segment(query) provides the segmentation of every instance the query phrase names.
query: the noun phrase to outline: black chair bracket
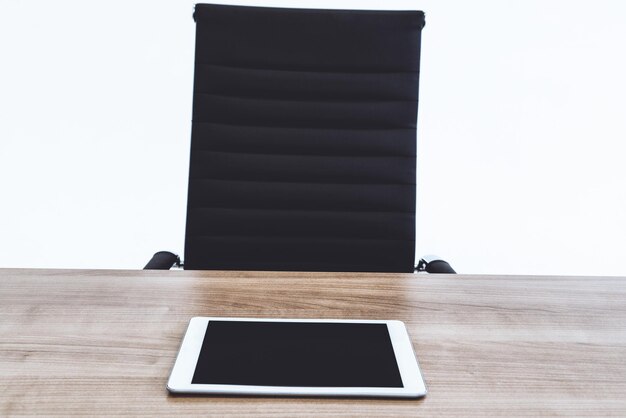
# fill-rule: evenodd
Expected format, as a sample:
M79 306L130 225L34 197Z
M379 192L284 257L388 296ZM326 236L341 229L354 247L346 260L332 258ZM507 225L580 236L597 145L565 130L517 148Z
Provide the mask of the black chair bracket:
M415 271L420 272L436 273L445 274L456 274L456 271L451 267L449 263L439 257L435 255L427 255L420 259L416 267L415 266Z
M181 268L185 265L181 261L180 257L176 254L166 251L159 251L153 255L153 256L143 269L148 270L168 270L174 267Z

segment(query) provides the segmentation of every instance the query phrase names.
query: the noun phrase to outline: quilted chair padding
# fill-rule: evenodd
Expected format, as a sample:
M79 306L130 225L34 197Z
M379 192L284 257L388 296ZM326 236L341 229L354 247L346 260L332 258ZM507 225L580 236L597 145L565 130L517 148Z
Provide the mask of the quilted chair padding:
M415 259L416 159L416 133L421 32L425 21L421 11L366 11L295 9L198 4L195 10L196 40L192 135L185 250L185 269L413 272Z

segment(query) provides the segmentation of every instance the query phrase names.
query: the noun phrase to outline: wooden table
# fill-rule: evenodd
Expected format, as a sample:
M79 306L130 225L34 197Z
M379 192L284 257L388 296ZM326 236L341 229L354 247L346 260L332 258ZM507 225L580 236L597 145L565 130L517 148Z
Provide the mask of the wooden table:
M28 414L67 415L203 415L236 416L255 414L269 416L313 415L318 416L416 416L607 415L626 416L626 278L366 274L149 271L42 270L0 269L0 416ZM190 317L203 316L398 319L406 322L429 389L428 396L422 400L336 399L170 396L164 387Z

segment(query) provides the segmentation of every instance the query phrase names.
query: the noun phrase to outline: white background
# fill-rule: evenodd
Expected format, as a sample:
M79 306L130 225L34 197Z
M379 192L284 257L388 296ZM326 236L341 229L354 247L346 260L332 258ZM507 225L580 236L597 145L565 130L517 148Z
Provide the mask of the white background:
M447 258L460 273L626 275L626 169L625 160L626 118L626 1L444 1L276 1L230 3L304 7L423 9L427 13L423 39L418 141L418 254L435 253ZM194 42L193 1L82 1L0 0L0 267L141 268L156 250L183 251L191 117Z

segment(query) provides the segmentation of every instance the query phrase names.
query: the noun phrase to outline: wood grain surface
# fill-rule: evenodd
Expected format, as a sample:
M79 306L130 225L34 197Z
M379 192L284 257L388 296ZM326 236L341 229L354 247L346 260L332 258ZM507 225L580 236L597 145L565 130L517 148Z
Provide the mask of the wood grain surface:
M0 269L0 416L31 415L148 415L179 416L190 415L291 417L296 415L335 416L546 416L626 416L626 278L317 273L48 270ZM337 399L171 396L164 388L189 319L194 316L393 319L405 321L430 391L423 400Z

